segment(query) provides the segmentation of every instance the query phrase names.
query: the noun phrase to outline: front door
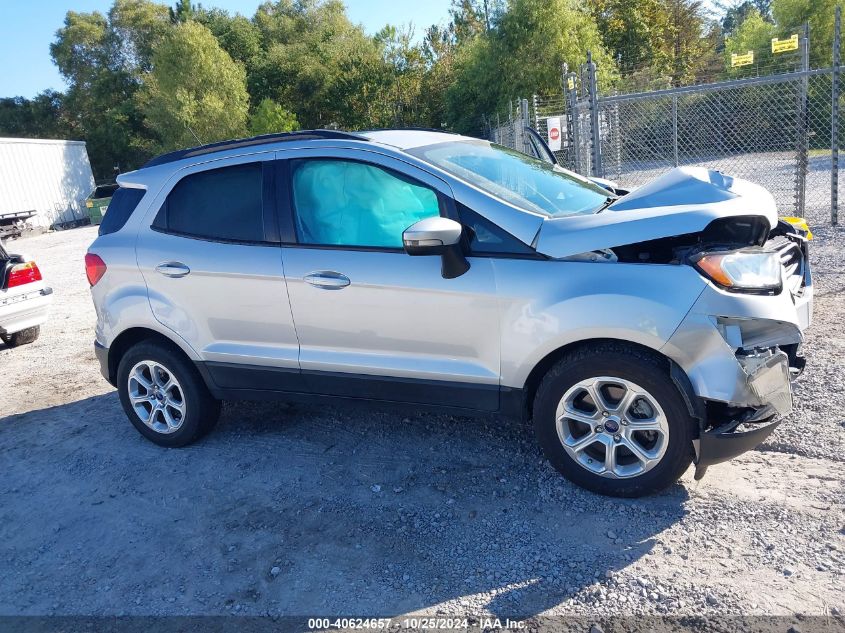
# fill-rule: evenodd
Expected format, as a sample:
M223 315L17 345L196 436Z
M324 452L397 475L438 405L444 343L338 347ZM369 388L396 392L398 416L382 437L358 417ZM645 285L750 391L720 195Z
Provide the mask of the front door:
M420 219L440 214L449 215L450 191L446 183L422 170L378 153L343 150L334 155L301 152L287 164L293 242L283 246L283 259L293 315L300 346L300 364L306 385L317 393L488 410L498 409L499 371L499 321L493 269L490 259L473 260L470 270L456 279L443 279L440 256L409 257L402 249L402 231Z

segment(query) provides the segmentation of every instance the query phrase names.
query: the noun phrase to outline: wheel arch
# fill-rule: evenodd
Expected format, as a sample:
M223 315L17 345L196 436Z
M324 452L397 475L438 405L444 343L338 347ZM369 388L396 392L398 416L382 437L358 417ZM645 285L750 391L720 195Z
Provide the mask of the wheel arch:
M651 356L659 361L665 366L667 373L678 388L691 415L703 423L705 416L703 402L696 396L689 378L681 367L668 357L657 350L642 344L622 339L610 338L594 338L574 341L553 350L545 356L532 368L521 390L521 399L520 408L521 417L530 420L533 414L532 404L541 381L550 368L567 354L576 350L586 347L605 345L620 345Z
M145 327L131 327L123 331L114 339L109 347L108 360L108 377L111 384L116 386L117 378L117 369L121 360L127 351L135 345L142 342L156 342L185 357L189 362L194 363L190 353L183 348L176 340L156 330Z

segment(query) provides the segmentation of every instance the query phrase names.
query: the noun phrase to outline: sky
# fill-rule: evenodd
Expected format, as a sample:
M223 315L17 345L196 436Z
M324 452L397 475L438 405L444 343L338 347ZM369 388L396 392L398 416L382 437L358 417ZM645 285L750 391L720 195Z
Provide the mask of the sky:
M66 86L50 58L49 47L68 10L83 12L99 11L105 13L112 4L112 0L0 0L0 97L21 96L29 98L46 89L64 90ZM348 14L353 22L362 24L368 33L375 33L387 24L415 24L415 34L418 39L429 25L447 21L450 0L345 0ZM251 17L262 0L200 0L203 7L218 7ZM163 4L175 4L175 0L161 0Z

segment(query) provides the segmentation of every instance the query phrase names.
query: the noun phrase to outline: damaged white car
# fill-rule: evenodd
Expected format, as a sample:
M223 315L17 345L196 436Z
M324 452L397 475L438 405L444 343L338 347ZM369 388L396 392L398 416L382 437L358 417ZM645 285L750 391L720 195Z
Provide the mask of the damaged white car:
M802 370L801 342L811 319L812 290L806 232L778 219L772 195L758 186L706 169L678 169L624 196L556 166L481 140L438 132L403 130L351 133L316 130L219 143L165 155L118 179L121 186L85 260L98 317L95 345L104 376L118 388L127 416L142 434L165 447L187 445L214 426L222 399L365 400L466 413L495 412L532 419L539 442L552 464L570 480L599 493L624 496L645 495L674 483L693 461L700 477L707 466L733 457L761 443L792 407L791 380Z

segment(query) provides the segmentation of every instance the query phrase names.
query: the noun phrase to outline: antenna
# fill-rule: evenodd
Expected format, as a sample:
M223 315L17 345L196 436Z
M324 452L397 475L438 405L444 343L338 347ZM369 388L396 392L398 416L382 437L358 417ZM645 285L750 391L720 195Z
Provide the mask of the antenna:
M203 145L202 141L200 139L190 126L186 123L185 122L185 126L190 132L196 140L198 145Z

